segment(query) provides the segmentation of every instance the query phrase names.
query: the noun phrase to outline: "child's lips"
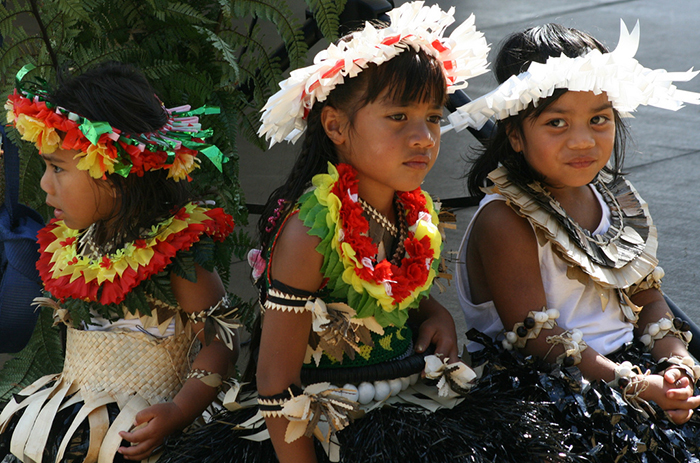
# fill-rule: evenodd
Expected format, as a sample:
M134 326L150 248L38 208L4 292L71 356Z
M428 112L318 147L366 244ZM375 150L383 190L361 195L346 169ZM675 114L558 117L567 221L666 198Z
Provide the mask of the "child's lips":
M580 169L581 168L587 168L594 164L597 161L593 158L578 158L566 163L571 167Z
M421 157L417 158L413 158L403 164L408 167L416 169L425 169L428 167L430 158L428 157Z

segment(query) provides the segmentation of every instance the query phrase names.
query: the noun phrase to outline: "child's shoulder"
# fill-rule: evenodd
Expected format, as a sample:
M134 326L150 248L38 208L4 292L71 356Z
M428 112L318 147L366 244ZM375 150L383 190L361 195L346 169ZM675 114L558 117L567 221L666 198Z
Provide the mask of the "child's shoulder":
M271 271L272 277L292 287L313 292L321 286L322 278L320 270L323 263L323 255L316 250L321 241L319 237L308 234L309 230L296 213L285 221L275 241L270 258Z
M474 242L478 245L492 249L496 247L502 248L506 247L516 249L525 242L535 242L535 235L532 226L528 220L517 213L503 200L493 200L481 207L472 226L470 241Z

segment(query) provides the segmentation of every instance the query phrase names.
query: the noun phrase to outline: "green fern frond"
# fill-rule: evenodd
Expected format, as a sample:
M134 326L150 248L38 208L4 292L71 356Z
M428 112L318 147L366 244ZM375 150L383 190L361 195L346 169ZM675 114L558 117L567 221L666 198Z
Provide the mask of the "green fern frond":
M346 0L305 0L311 10L318 26L325 38L332 42L338 39L339 21L339 17L345 8Z
M277 0L238 0L233 2L234 10L234 14L240 17L247 16L258 16L266 19L272 22L278 29L278 31L285 44L289 56L290 64L292 68L300 67L304 62L305 56L308 49L306 44L303 40L300 24L294 19L294 15L286 4Z
M240 73L234 50L229 46L230 45L215 33L203 27L198 26L194 26L195 30L206 36L208 40L216 49L220 51L223 58L233 71L233 77L238 78Z
M40 377L47 374L58 373L62 370L63 362L62 345L59 328L53 326L52 310L48 309L43 309L40 314L32 336L27 346L15 356L6 362L0 372L0 402L6 402L16 393L33 382Z

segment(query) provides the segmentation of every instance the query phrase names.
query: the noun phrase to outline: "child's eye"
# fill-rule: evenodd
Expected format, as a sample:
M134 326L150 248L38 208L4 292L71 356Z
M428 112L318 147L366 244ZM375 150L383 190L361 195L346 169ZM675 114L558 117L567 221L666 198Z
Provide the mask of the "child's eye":
M52 169L53 169L54 173L59 173L63 171L64 170L60 167L55 165L53 165L48 166Z
M558 128L564 127L566 123L565 122L563 119L554 119L547 122L547 125Z
M428 121L432 123L440 124L442 121L442 116L440 115L433 115L428 117Z
M401 113L397 114L394 114L389 116L390 119L397 121L402 121L406 120L406 115Z
M602 115L596 115L598 116L594 116L591 120L592 125L601 125L607 122L610 119L606 116Z

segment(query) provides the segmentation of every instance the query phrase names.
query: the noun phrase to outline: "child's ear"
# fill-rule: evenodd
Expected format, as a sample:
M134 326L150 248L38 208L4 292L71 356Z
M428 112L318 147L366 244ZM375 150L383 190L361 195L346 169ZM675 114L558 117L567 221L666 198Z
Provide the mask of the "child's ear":
M321 116L321 123L325 132L331 141L336 145L343 145L347 139L347 118L344 112L328 105L327 105L322 109Z
M512 127L507 127L507 132L508 138L512 148L517 153L522 152L523 150L522 136L520 132Z

